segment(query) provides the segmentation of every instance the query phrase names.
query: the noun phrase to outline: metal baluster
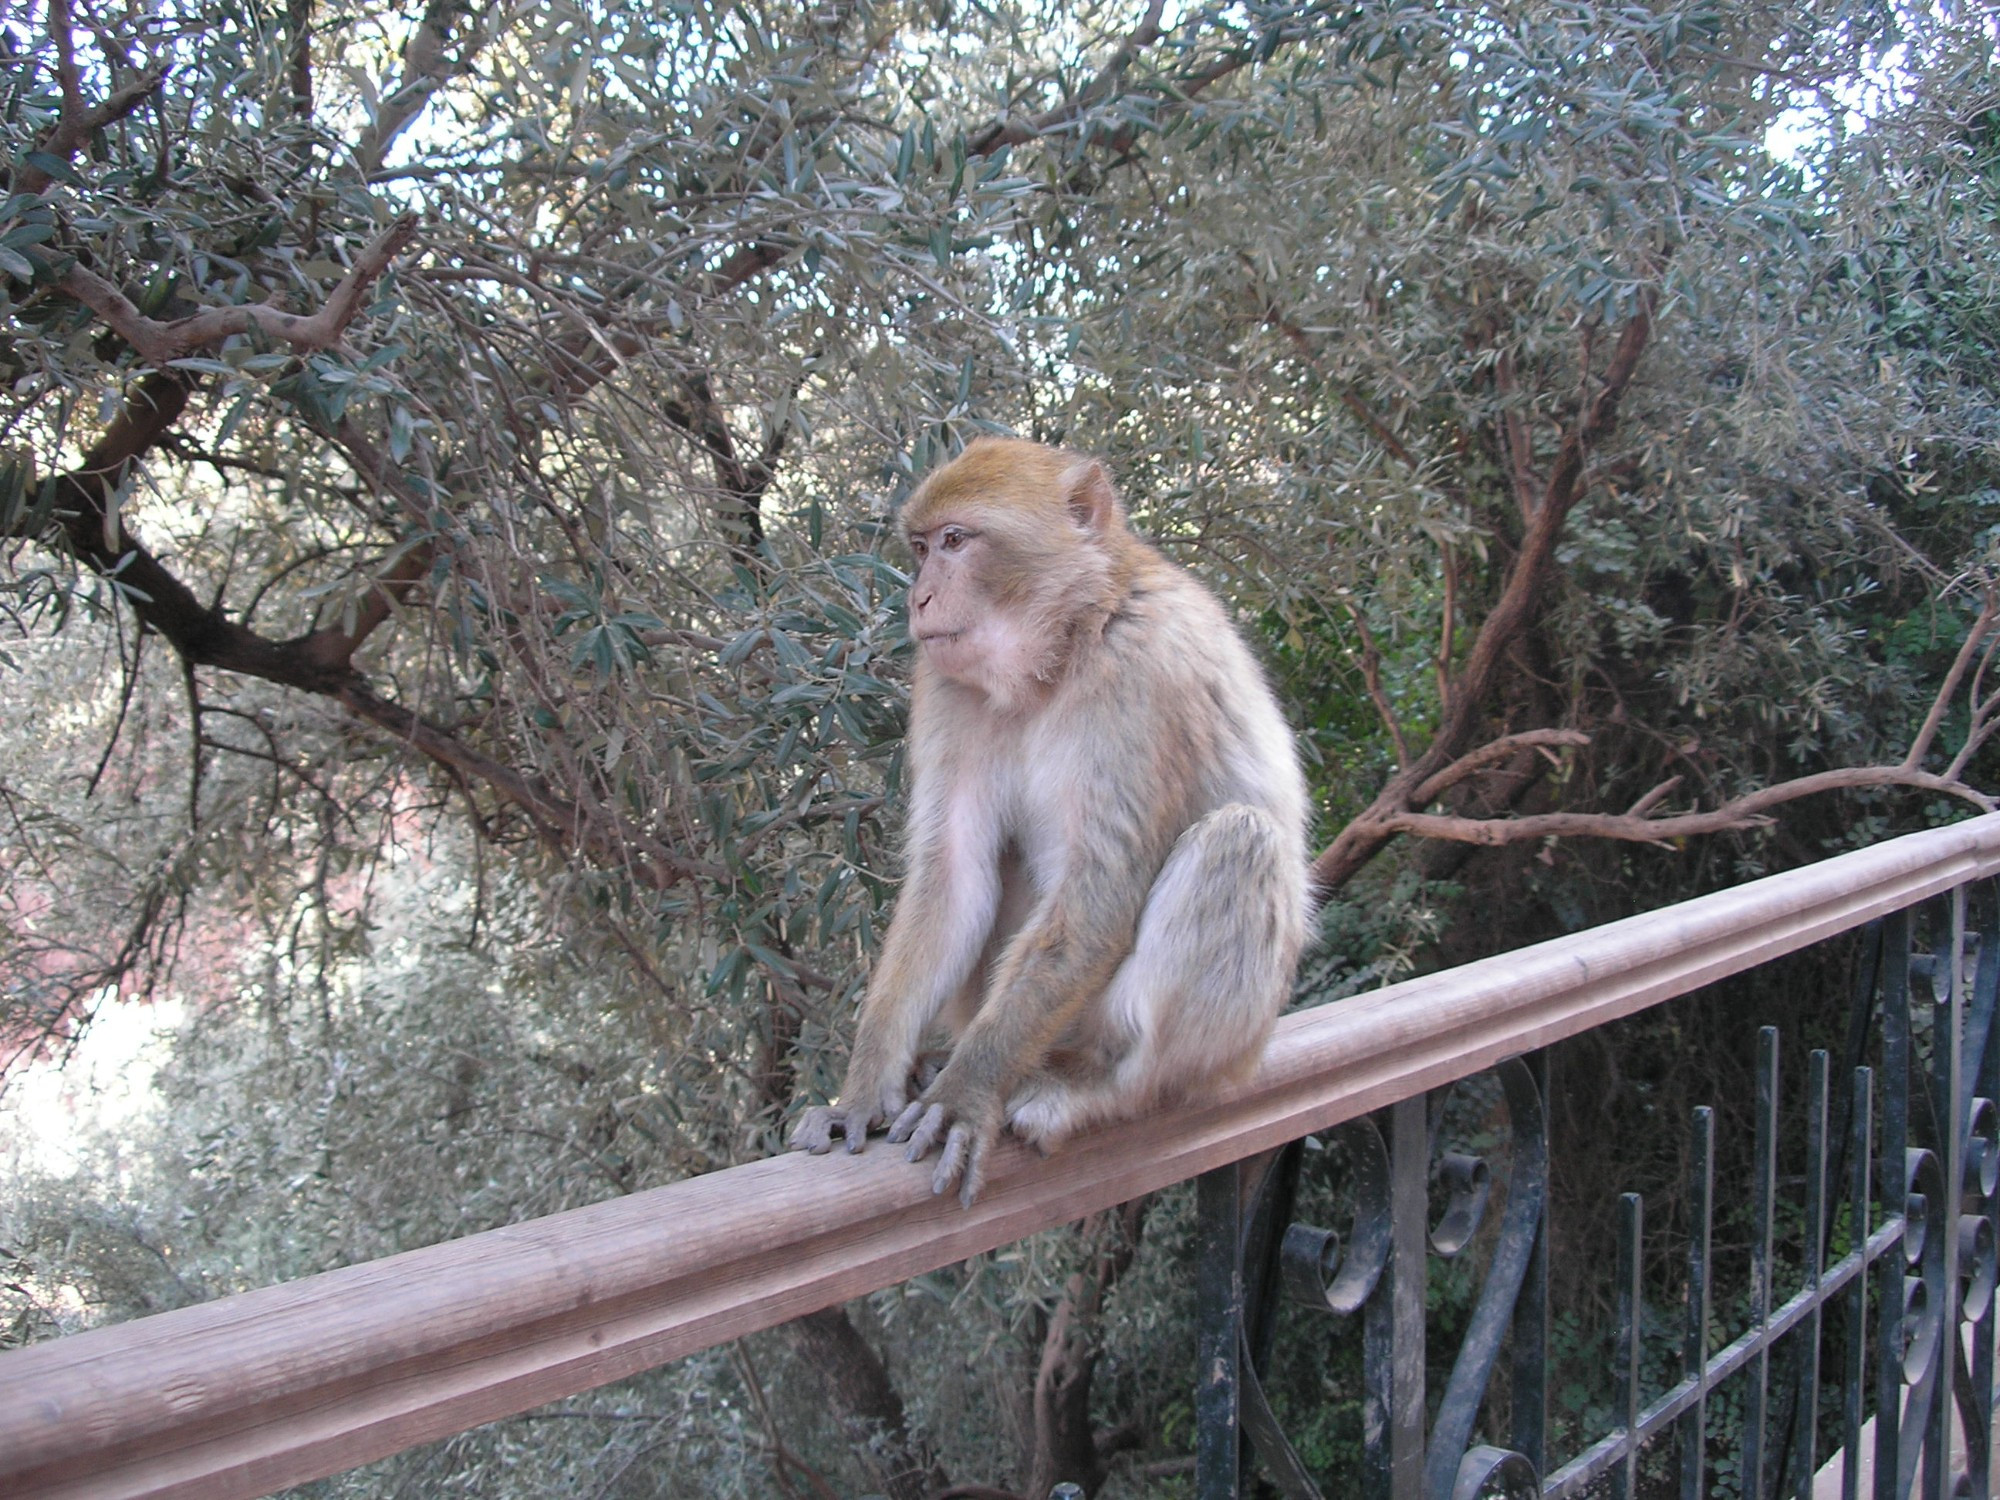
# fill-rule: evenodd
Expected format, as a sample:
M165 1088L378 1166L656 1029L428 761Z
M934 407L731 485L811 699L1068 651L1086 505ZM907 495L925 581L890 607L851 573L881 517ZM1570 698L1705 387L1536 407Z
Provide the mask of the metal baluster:
M1613 1494L1616 1500L1636 1500L1638 1471L1642 1316L1641 1257L1643 1222L1643 1200L1639 1194L1625 1193L1620 1197L1619 1248L1616 1313L1617 1345L1615 1356L1616 1404L1621 1416L1624 1438Z
M2000 1102L2000 1040L1994 1033L1996 992L2000 990L2000 892L1990 883L1985 884L1979 949L1967 1025L1969 1055L1964 1061L1972 1081L1970 1093L1974 1098ZM1993 1452L1996 1298L1990 1287L1984 1304L1974 1313L1967 1422L1970 1500L1988 1500L1993 1491ZM1985 1143L1986 1160L1981 1161L1977 1216L1985 1221L1988 1250L2000 1244L2000 1192L1995 1192L1995 1152L2000 1150L2000 1120L1994 1121Z
M1547 1449L1548 1291L1549 1194L1545 1190L1531 1258L1516 1304L1512 1330L1513 1354L1511 1381L1514 1447L1531 1462L1539 1476L1549 1473ZM1542 1156L1547 1162L1547 1135L1551 1101L1551 1052L1546 1048L1523 1059L1541 1101Z
M1935 1364L1926 1437L1925 1500L1944 1500L1951 1489L1951 1427L1954 1407L1953 1376L1962 1356L1958 1339L1958 1195L1963 1178L1963 1079L1960 1067L1963 1019L1963 970L1966 891L1961 886L1950 893L1947 917L1941 908L1933 907L1933 1078L1939 1139L1937 1146L1945 1192L1932 1217L1937 1244L1932 1248L1939 1279L1930 1291L1940 1306L1943 1328ZM1944 942L1937 941L1936 927L1940 918L1949 922Z
M1849 1001L1849 1033L1840 1055L1839 1076L1850 1076L1853 1069L1865 1065L1869 1042L1876 1032L1875 1011L1881 985L1881 969L1885 944L1882 920L1877 919L1856 930L1854 935L1860 939ZM1834 1155L1831 1176L1844 1184L1848 1179L1847 1153L1852 1137L1849 1095L1843 1093L1831 1100L1835 1113L1829 1132Z
M1430 1500L1451 1500L1469 1485L1480 1483L1484 1465L1509 1454L1509 1450L1471 1442L1480 1408L1534 1254L1546 1201L1547 1170L1545 1112L1531 1071L1517 1058L1503 1062L1495 1069L1505 1091L1512 1136L1512 1164L1502 1227L1432 1425L1425 1465L1425 1492ZM1515 1452L1506 1464L1509 1474L1520 1475L1533 1469L1523 1454Z
M1429 1133L1425 1098L1420 1095L1389 1106L1391 1246L1384 1286L1369 1300L1364 1317L1364 1426L1366 1433L1364 1500L1423 1500L1425 1436L1425 1319L1427 1263Z
M1238 1368L1239 1411L1245 1440L1240 1446L1239 1489L1265 1493L1254 1477L1258 1463L1288 1500L1325 1500L1279 1423L1262 1384L1288 1298L1309 1289L1308 1301L1332 1311L1327 1274L1341 1258L1337 1237L1292 1221L1300 1169L1306 1154L1304 1140L1297 1140L1277 1151L1238 1164L1246 1207L1242 1238L1246 1310L1246 1335ZM1364 1188L1356 1215L1369 1213Z
M1879 1151L1880 1193L1885 1214L1905 1214L1909 1107L1910 1041L1909 987L1910 919L1907 910L1885 917L1881 1013L1882 1055L1881 1137ZM1885 1253L1878 1263L1877 1281L1881 1316L1876 1383L1874 1489L1876 1500L1900 1500L1896 1492L1901 1461L1902 1361L1905 1260L1901 1253Z
M1814 1297L1797 1341L1798 1378L1793 1450L1797 1476L1795 1491L1798 1500L1811 1500L1817 1463L1817 1422L1823 1310L1819 1297L1824 1271L1826 1238L1829 1229L1827 1207L1829 1056L1823 1048L1810 1052L1807 1111L1807 1171L1805 1187L1805 1285Z
M1745 1379L1745 1419L1740 1480L1742 1500L1762 1500L1767 1448L1769 1369L1768 1322L1771 1304L1773 1220L1774 1216L1778 1049L1776 1028L1767 1026L1759 1031L1756 1085L1755 1156L1753 1188L1753 1218L1756 1230L1751 1249L1750 1321L1757 1338Z
M1866 1371L1868 1277L1865 1264L1849 1284L1843 1401L1842 1476L1842 1500L1858 1500ZM1849 1176L1850 1234L1854 1250L1864 1252L1872 1228L1871 1199L1873 1123L1873 1071L1865 1066L1854 1069L1850 1118ZM1880 1360L1888 1357L1878 1350Z
M1696 1380L1696 1398L1679 1420L1681 1500L1702 1500L1705 1480L1705 1423L1708 1388L1707 1351L1710 1308L1710 1252L1712 1231L1714 1132L1713 1110L1706 1105L1693 1110L1692 1149L1689 1195L1690 1234L1688 1287L1683 1358L1683 1374Z
M1197 1185L1197 1267L1198 1373L1196 1384L1196 1493L1200 1500L1237 1500L1239 1493L1240 1441L1239 1353L1243 1344L1244 1284L1241 1257L1241 1175L1238 1163L1202 1174Z

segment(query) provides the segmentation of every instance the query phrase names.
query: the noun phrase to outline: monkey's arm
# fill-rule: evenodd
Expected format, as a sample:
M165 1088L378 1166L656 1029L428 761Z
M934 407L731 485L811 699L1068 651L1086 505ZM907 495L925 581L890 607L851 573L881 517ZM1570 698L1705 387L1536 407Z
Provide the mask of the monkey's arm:
M836 1134L844 1137L849 1152L862 1150L869 1128L897 1117L907 1102L910 1075L923 1034L945 1001L966 982L993 926L1001 895L996 837L938 810L918 813L922 825L914 830L911 866L900 893L876 972L871 976L842 1090L833 1105L809 1107L794 1127L789 1145L818 1154L829 1150Z
M983 1183L985 1159L1004 1122L1005 1101L1013 1088L1041 1064L1069 1024L1086 1005L1096 1003L1130 947L1147 889L1133 880L1131 869L1157 866L1127 840L1092 840L1113 857L1073 859L1064 880L1041 903L1002 958L980 1010L958 1042L945 1068L919 1098L895 1116L888 1138L909 1143L907 1158L919 1161L942 1139L944 1149L933 1177L933 1192L941 1193L958 1183L962 1203L971 1204Z

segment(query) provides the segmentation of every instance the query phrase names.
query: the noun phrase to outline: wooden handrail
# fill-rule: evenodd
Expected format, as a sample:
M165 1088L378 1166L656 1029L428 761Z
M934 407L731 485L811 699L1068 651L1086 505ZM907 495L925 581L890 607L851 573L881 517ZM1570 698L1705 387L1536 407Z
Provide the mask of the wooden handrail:
M956 1261L1254 1154L1699 987L2000 869L2000 813L1904 838L1751 884L1285 1018L1256 1079L1210 1106L1101 1131L1045 1161L1008 1144L973 1208L928 1193L929 1173L878 1142L860 1156L781 1156L556 1215L0 1355L0 1493L10 1497L249 1497L335 1472L622 1377Z

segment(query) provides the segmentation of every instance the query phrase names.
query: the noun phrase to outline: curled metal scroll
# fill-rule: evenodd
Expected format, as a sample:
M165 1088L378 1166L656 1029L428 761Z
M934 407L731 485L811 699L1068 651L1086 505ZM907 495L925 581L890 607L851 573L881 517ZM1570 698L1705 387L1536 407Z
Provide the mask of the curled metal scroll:
M1949 1202L1943 1188L1941 1167L1934 1153L1924 1148L1913 1147L1905 1149L1905 1230L1903 1238L1903 1252L1907 1264L1916 1265L1923 1257L1929 1243L1933 1203L1942 1212L1948 1210Z
M1460 1461L1450 1500L1475 1500L1495 1487L1496 1481L1503 1493L1533 1496L1540 1494L1541 1482L1534 1464L1523 1454L1489 1445L1478 1445L1469 1449Z
M1448 1153L1439 1159L1438 1176L1449 1196L1446 1208L1437 1225L1428 1231L1431 1251L1442 1258L1453 1258L1463 1250L1477 1232L1483 1220L1491 1189L1490 1170L1484 1158L1462 1153Z
M1311 1301L1314 1288L1319 1288L1319 1306L1331 1306L1325 1287L1339 1283L1342 1257L1339 1234L1290 1223L1275 1249L1270 1242L1274 1225L1290 1219L1305 1142L1295 1142L1275 1157L1254 1194L1254 1207L1243 1219L1243 1238L1238 1251L1252 1296L1273 1296L1275 1288L1254 1273L1260 1263L1292 1299ZM1322 1494L1283 1431L1261 1383L1259 1349L1269 1335L1253 1336L1253 1327L1267 1319L1246 1317L1241 1324L1237 1365L1239 1421L1265 1468L1288 1500L1325 1500ZM1368 1192L1358 1179L1357 1198L1365 1216ZM1350 1159L1362 1160L1366 1142L1350 1145Z
M1509 1119L1512 1156L1505 1211L1491 1260L1432 1428L1424 1485L1431 1500L1452 1500L1457 1490L1462 1461L1469 1456L1472 1432L1536 1245L1545 1208L1548 1179L1547 1142L1543 1102L1533 1074L1522 1058L1504 1059L1494 1070L1502 1085Z
M1958 1263L1961 1281L1958 1315L1969 1323L1983 1319L1992 1303L1996 1284L2000 1280L2000 1241L1988 1209L2000 1184L2000 1148L1996 1148L1996 1127L2000 1127L2000 1114L1992 1100L1975 1095L1968 1106L1963 1161L1963 1192L1983 1206L1977 1211L1961 1214L1958 1227Z
M1908 973L1911 985L1912 1001L1916 1000L1916 988L1920 983L1928 992L1929 1005L1937 1006L1948 1002L1950 977L1946 966L1940 962L1938 953L1913 952L1908 959ZM1931 906L1932 920L1943 925L1948 929L1949 919L1937 905L1934 898Z
M1915 1384L1923 1378L1935 1353L1942 1316L1942 1306L1932 1298L1925 1279L1906 1275L1903 1279L1903 1304L1899 1321L1899 1335L1902 1341L1901 1358L1902 1378L1905 1384Z
M1362 1310L1388 1264L1393 1238L1388 1148L1374 1120L1363 1117L1337 1127L1332 1140L1342 1147L1353 1178L1353 1218L1347 1243L1338 1232L1302 1223L1288 1224L1277 1248L1277 1280L1289 1300L1345 1317ZM1241 1423L1268 1475L1289 1500L1323 1500L1323 1495L1282 1429L1263 1389L1247 1334L1241 1353L1239 1394ZM1297 1156L1269 1176L1260 1191L1260 1206L1290 1208L1290 1185L1277 1182L1279 1170L1296 1171Z
M1334 1139L1343 1146L1354 1180L1354 1213L1350 1243L1344 1247L1339 1233L1296 1222L1286 1229L1280 1248L1280 1274L1286 1294L1294 1301L1346 1317L1360 1312L1387 1264L1392 1242L1388 1148L1373 1120L1365 1117L1340 1125Z
M2000 1123L2000 1114L1992 1100L1974 1096L1968 1109L1964 1151L1964 1190L1982 1199L1990 1199L2000 1187L2000 1149L1996 1149L1996 1123Z
M1961 1279L1960 1316L1965 1320L1975 1322L1982 1318L1991 1304L1996 1281L1996 1273L2000 1271L2000 1254L1996 1254L1996 1236L1993 1222L1982 1214L1965 1214L1960 1216L1958 1232L1958 1259Z
M1431 1500L1472 1500L1496 1487L1533 1496L1541 1487L1533 1462L1523 1454L1469 1441L1532 1257L1545 1207L1548 1170L1544 1107L1534 1075L1525 1062L1514 1057L1492 1069L1501 1086L1512 1137L1505 1212L1487 1272L1429 1439L1426 1484ZM1353 1216L1347 1236L1308 1224L1290 1223L1271 1247L1276 1284L1291 1301L1347 1317L1360 1312L1377 1291L1392 1253L1391 1162L1387 1144L1374 1120L1366 1117L1341 1125L1335 1135L1353 1175ZM1289 1500L1322 1500L1322 1492L1282 1430L1260 1381L1246 1332L1239 1385L1240 1420L1267 1475ZM1450 1152L1439 1158L1436 1175L1448 1199L1438 1223L1426 1226L1430 1248L1443 1258L1460 1253L1480 1229L1493 1188L1487 1162L1469 1153ZM1258 1192L1260 1212L1289 1211L1291 1185L1275 1170Z
M1908 1265L1923 1263L1923 1274L1904 1276L1903 1304L1898 1335L1901 1341L1903 1382L1914 1385L1930 1370L1953 1299L1948 1288L1932 1286L1942 1265L1942 1242L1932 1244L1932 1235L1948 1232L1945 1224L1932 1225L1933 1209L1940 1218L1949 1210L1950 1198L1944 1188L1941 1165L1935 1153L1923 1148L1905 1149L1905 1178L1906 1184L1904 1254Z
M1324 1500L1323 1496L1283 1431L1271 1407L1250 1358L1247 1340L1241 1350L1240 1411L1242 1424L1267 1472L1288 1500Z

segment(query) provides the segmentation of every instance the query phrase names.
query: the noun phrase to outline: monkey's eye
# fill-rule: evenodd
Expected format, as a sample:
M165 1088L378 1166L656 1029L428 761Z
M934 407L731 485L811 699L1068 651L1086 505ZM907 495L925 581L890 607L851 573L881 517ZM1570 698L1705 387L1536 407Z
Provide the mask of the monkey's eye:
M956 528L947 528L940 538L940 548L947 552L954 552L960 550L967 539L967 533Z
M917 561L922 562L928 551L927 543L919 537L912 536L908 541L913 555Z

